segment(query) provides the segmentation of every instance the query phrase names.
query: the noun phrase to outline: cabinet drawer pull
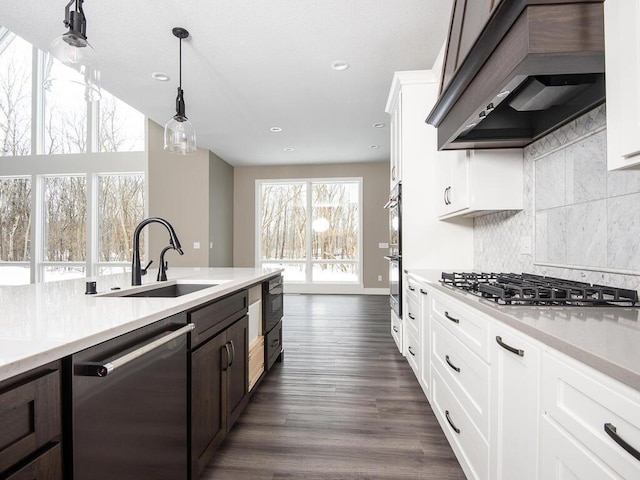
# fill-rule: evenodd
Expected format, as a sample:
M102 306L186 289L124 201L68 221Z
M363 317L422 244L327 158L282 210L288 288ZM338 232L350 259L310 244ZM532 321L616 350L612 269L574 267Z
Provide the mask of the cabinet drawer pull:
M408 289L411 291L415 291L415 288L410 285L408 285Z
M448 205L447 200L447 192L448 186L446 189L445 187L443 194L443 198L445 205Z
M408 313L408 317L412 320L413 320L417 319L410 313Z
M460 323L460 320L449 315L448 311L445 311L444 313L445 317L455 323Z
M396 326L393 326L393 331L397 333L399 332L399 331Z
M227 370L231 365L231 353L229 344L227 341L224 346L226 353L226 364L223 370Z
M428 292L422 289L420 289L420 293L426 295L428 295Z
M459 373L461 370L461 369L453 364L450 360L449 356L447 355L446 354L445 358L448 365L455 371Z
M456 427L450 417L448 409L447 411L446 409L445 414L446 418L448 422L452 428L455 432L455 433L460 434L460 429Z
M618 435L616 427L610 423L604 423L604 431L621 447L635 458L640 461L640 452L633 447Z
M410 346L408 348L409 353L413 356L416 356L414 352L412 350Z
M235 347L233 341L230 341L229 343L231 347L231 359L229 363L228 367L231 367L232 366L235 359Z
M272 340L271 347L272 348L274 348L278 346L279 342L279 340L277 339L273 341Z
M522 357L524 356L524 350L518 349L515 348L508 345L502 341L502 337L500 336L496 336L496 341L500 346L509 351Z

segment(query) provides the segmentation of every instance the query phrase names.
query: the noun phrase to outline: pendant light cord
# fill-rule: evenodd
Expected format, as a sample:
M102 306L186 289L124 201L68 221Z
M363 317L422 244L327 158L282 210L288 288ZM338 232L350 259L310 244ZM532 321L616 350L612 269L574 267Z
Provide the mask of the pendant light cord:
M179 47L179 87L181 91L182 71L182 38L180 38Z

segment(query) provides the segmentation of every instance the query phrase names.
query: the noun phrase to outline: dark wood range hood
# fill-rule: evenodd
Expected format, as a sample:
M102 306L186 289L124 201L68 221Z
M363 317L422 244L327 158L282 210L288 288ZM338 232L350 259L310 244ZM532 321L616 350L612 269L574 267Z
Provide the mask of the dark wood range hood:
M570 2L554 0L503 0L492 12L486 24L462 61L458 62L464 13L466 4L480 0L455 0L443 72L443 83L438 101L426 120L430 124L438 128L438 149L451 149L522 147L549 133L605 101L604 20L602 0L574 0Z

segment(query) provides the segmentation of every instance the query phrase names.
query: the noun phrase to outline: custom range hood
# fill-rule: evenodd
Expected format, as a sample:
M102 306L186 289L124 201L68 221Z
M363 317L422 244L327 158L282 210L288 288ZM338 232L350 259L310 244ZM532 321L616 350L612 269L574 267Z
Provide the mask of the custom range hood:
M456 59L460 52L465 26L465 5L479 0L455 0L439 99L426 121L438 129L438 149L448 149L524 147L605 101L604 65L604 20L602 0L562 2L551 0L503 0L493 11L477 39L460 62Z

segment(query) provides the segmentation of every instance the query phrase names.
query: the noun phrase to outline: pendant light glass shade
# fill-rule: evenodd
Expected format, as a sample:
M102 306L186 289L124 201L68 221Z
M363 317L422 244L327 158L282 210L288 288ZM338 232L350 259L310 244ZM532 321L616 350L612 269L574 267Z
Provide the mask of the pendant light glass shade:
M197 151L195 130L192 124L185 115L185 105L183 91L181 87L182 71L182 62L181 49L182 39L189 37L189 32L183 28L179 27L175 27L172 31L173 35L180 39L180 54L179 58L180 80L176 102L176 114L165 124L164 135L164 150L174 153L184 155L192 154Z
M65 11L65 24L69 29L69 31L54 39L49 48L50 55L47 61L44 84L45 90L54 88L58 91L65 92L77 98L80 93L87 102L99 101L101 97L100 80L100 71L97 54L87 40L86 33L86 21L82 7L83 0L71 0L67 5ZM75 3L75 11L70 11L71 5Z

